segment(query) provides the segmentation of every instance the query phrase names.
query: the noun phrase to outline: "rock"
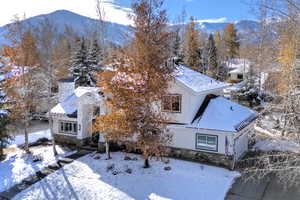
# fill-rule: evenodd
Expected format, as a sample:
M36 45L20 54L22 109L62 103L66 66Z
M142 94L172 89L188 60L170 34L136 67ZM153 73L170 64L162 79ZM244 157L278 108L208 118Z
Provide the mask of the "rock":
M164 162L165 164L169 164L170 162L169 158L168 160L167 158Z
M113 170L112 173L114 175L118 175L120 172L116 170Z
M132 169L129 168L125 170L126 173L131 174L132 173Z
M165 167L164 166L164 170L169 171L171 170L171 167L169 166Z
M132 160L129 156L125 156L124 159L125 160Z
M42 155L34 155L32 161L34 162L38 162L43 160L43 159Z
M101 156L95 156L94 159L97 160L101 159Z
M139 158L135 157L131 159L134 161L137 161L138 159Z
M109 164L111 165L108 165L106 169L107 171L107 172L114 169L115 165L113 164Z

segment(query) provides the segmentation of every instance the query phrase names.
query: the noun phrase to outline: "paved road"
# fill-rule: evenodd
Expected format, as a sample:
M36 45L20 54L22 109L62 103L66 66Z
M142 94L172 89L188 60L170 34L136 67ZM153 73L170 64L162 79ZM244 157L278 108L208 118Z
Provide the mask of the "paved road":
M269 177L262 180L258 183L249 182L245 183L240 179L237 180L230 191L225 199L226 200L300 200L300 186L296 187L296 186L289 188L286 190L281 186L277 178L273 177Z

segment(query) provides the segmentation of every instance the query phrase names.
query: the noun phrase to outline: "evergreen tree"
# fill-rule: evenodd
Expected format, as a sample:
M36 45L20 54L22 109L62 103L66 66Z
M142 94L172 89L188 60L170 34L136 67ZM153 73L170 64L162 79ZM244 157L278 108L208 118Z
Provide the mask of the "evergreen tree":
M9 145L9 142L12 138L12 136L8 133L7 126L9 122L9 119L7 110L5 108L6 95L2 89L0 89L0 160L3 158L4 154L3 150L8 143ZM4 86L3 82L5 81L1 79L0 84L0 88L3 88ZM4 76L4 72L1 71L1 76ZM1 66L1 61L0 64Z
M95 71L100 71L104 70L102 69L103 65L102 66L103 60L103 56L102 51L98 44L98 41L96 40L94 40L91 48L88 54L87 59L87 64L90 70Z
M3 150L8 143L9 145L9 141L13 138L12 137L8 132L7 126L9 122L9 118L7 110L5 110L5 101L6 97L3 91L1 89L0 94L0 161L2 157L3 159L4 154Z
M76 86L93 86L94 84L93 75L93 71L90 67L87 60L88 53L86 47L85 41L83 38L77 40L77 49L76 49L72 59L71 62L71 72L74 78L74 80L76 84Z
M229 24L225 27L224 31L224 35L223 39L225 44L226 52L227 59L231 59L238 56L239 54L239 50L240 44L238 38L237 31L234 26L234 24Z
M213 35L211 34L210 33L207 45L205 49L207 63L206 72L207 75L213 78L218 79L218 62L217 53L217 49L215 45L215 41Z
M174 39L173 37L172 51L173 57L176 59L174 60L176 64L181 64L179 63L183 62L184 56L181 48L182 46L182 40L180 36L180 29L178 28L173 34Z

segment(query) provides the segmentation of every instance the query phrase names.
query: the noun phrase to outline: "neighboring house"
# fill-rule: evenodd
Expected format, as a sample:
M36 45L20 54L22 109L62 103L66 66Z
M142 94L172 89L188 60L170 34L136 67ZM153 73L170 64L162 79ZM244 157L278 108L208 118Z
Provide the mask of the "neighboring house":
M161 111L167 113L169 119L168 126L169 131L172 135L172 142L168 146L172 156L204 161L224 166L231 167L233 162L241 158L248 150L248 141L254 130L253 125L258 114L248 108L235 103L223 97L223 90L229 85L213 79L183 66L178 66L173 74L174 80L170 84L168 91L168 95L164 96L161 102ZM53 119L53 132L56 137L63 136L67 136L76 137L77 140L82 140L91 136L91 129L87 128L91 126L93 115L93 109L96 105L100 105L101 114L105 114L105 107L101 105L102 97L98 94L100 89L79 87L67 95L62 102L52 109L51 112ZM60 88L67 88L66 83L62 82ZM104 138L100 136L100 140L104 143ZM69 139L64 137L63 139Z
M232 59L226 63L226 65L228 69L228 81L231 82L239 82L245 80L249 72L250 66L250 61L249 61L245 59Z
M92 135L92 122L98 114L102 114L106 110L102 108L100 113L100 108L102 100L102 95L100 95L100 89L95 87L79 87L75 89L75 84L73 79L63 79L59 81L59 97L60 103L50 110L50 119L52 123L51 130L53 134L56 141L66 143L74 143L80 146L87 142Z

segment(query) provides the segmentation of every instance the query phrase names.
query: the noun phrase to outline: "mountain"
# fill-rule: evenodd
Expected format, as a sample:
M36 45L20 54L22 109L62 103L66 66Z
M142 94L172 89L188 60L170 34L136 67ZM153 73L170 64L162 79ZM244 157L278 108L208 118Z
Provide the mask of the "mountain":
M22 21L23 24L29 24L34 27L39 26L43 20L47 19L55 25L58 31L58 32L62 33L64 30L66 25L70 26L76 33L80 35L84 35L90 32L99 32L102 23L98 20L87 17L65 10L60 10L47 14L35 16ZM121 45L128 40L127 35L130 35L130 30L127 26L115 23L108 22L104 22L106 29L106 35L107 35L105 39L109 42L113 42L113 43ZM10 24L0 27L0 45L6 43L5 36L10 25Z
M33 27L37 27L45 18L52 22L56 26L58 31L63 33L65 25L69 26L77 33L81 35L85 35L89 32L99 31L102 23L98 20L90 18L65 10L59 10L48 14L40 15L26 19L21 23L27 24L31 24ZM105 39L109 42L111 42L115 44L122 45L129 41L132 34L129 27L124 25L119 24L110 22L104 22L106 29L107 34ZM254 21L246 20L235 22L235 24L237 29L240 34L245 34L248 29L258 29L258 23ZM228 23L216 23L202 22L198 22L198 27L202 30L208 32L215 32L224 28ZM5 36L7 32L9 25L10 24L0 27L0 45L6 43Z

